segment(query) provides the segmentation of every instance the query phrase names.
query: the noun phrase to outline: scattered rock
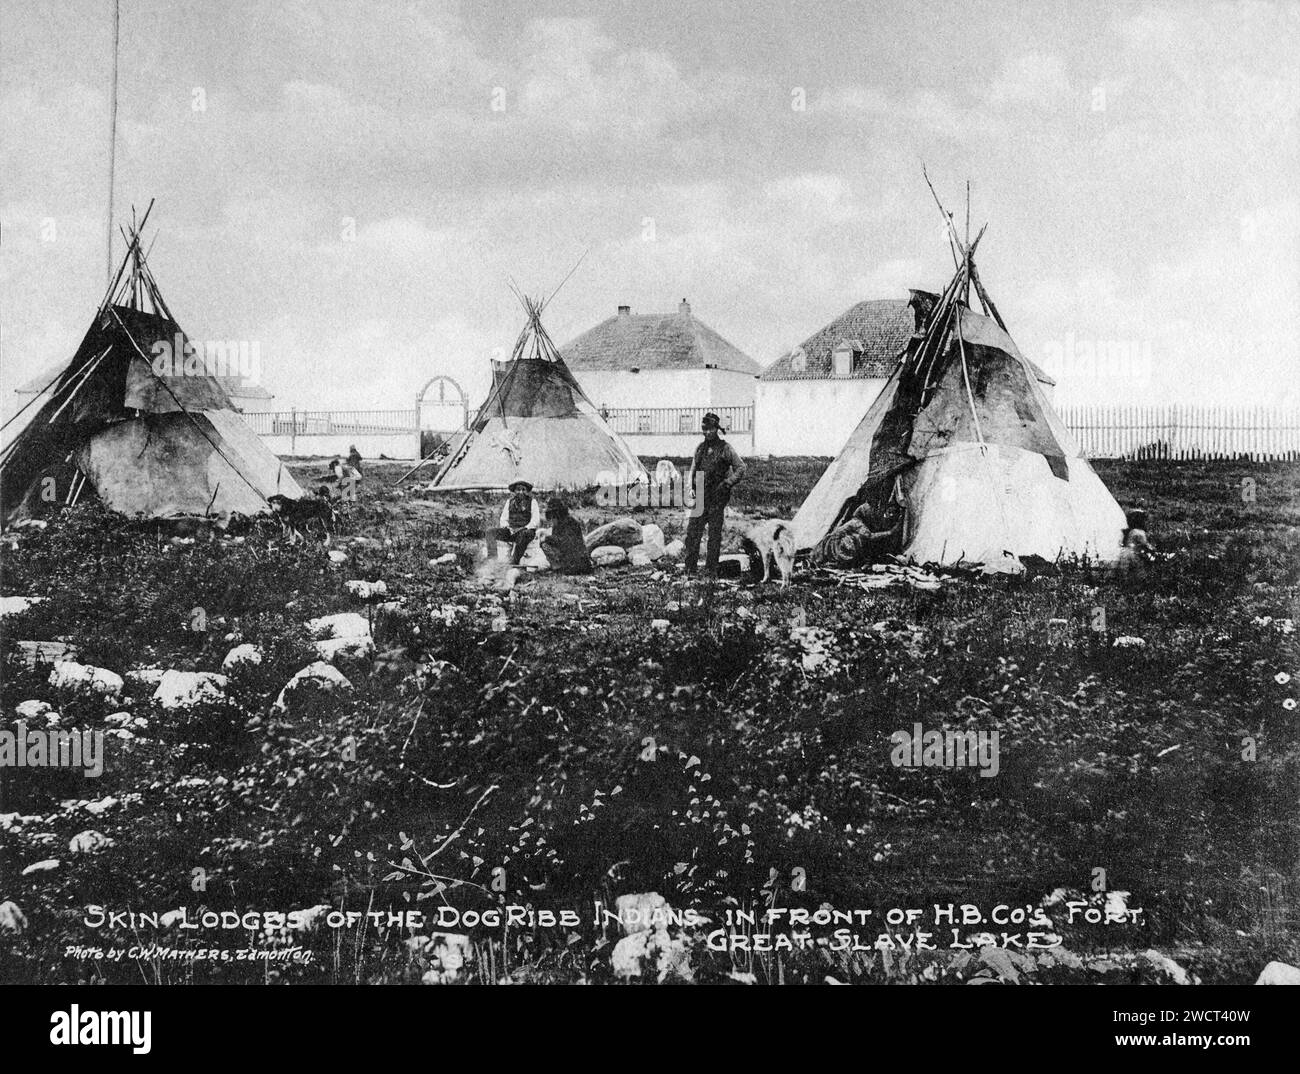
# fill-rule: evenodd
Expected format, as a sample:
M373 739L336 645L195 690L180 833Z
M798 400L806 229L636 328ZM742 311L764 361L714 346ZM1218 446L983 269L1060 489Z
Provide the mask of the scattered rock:
M367 635L363 637L355 637L328 639L322 640L314 643L314 648L317 654L322 660L332 661L341 656L357 658L365 657L374 651L374 642L371 636Z
M666 557L674 560L679 559L684 555L684 542L680 539L675 539L664 545L664 553Z
M0 618L14 614L18 614L27 610L36 604L44 602L46 598L19 596L1 596L0 601Z
M1190 985L1192 982L1186 970L1172 959L1153 949L1150 949L1142 953L1141 957L1158 970L1162 972L1177 985Z
M27 925L27 921L20 907L9 899L0 903L0 934L10 933L20 934Z
M622 517L598 527L585 536L586 547L594 553L604 546L615 546L621 549L627 549L642 542L642 526L633 517Z
M1255 983L1257 985L1300 985L1300 968L1276 960L1270 962L1266 965Z
M31 864L22 870L21 875L25 876L41 872L47 872L58 868L61 863L59 859L47 859Z
M627 562L627 552L623 547L615 545L604 545L594 548L591 552L591 559L595 566L604 567L617 565Z
M20 703L15 710L17 716L22 719L27 720L45 717L56 711L51 705L43 701L32 699Z
M34 667L39 664L53 664L60 661L75 661L80 653L74 645L58 641L32 640L20 640L15 643L16 652L20 655L24 664L29 667Z
M132 688L133 692L153 692L161 681L165 673L165 669L157 668L130 669L125 676L127 684Z
M335 565L341 565L347 561L347 554L339 550L329 550L328 557L331 563Z
M251 665L261 664L263 658L260 650L255 644L247 643L236 646L229 651L223 660L222 667L223 671L229 671L240 665L246 664Z
M449 552L429 560L429 566L439 566L453 564L457 563L457 554Z
M354 596L364 600L369 600L382 595L386 595L388 591L386 583L381 580L370 582L362 580L350 580L345 583L345 589Z
M653 619L651 622L651 629L661 633L666 632L670 626L669 620L665 619Z
M317 654L323 660L332 661L340 655L358 657L373 653L374 645L368 620L358 613L349 612L315 618L305 624L309 633L320 639L313 644Z
M163 674L153 695L153 700L166 709L187 708L200 703L222 700L223 692L229 681L226 675L210 672L188 672L168 669Z
M364 637L370 635L370 624L365 616L355 612L345 612L313 618L305 622L305 627L311 636L318 639L331 638Z
M93 692L115 697L120 694L124 685L122 677L111 671L70 661L59 661L54 665L48 680L52 687L78 692Z
M93 853L113 846L115 841L94 829L81 832L74 836L69 843L69 851L74 854Z
M352 683L332 665L324 661L318 661L300 670L288 681L275 702L275 709L283 710L287 708L287 702L290 696L305 687L309 687L329 692L339 689L352 689Z

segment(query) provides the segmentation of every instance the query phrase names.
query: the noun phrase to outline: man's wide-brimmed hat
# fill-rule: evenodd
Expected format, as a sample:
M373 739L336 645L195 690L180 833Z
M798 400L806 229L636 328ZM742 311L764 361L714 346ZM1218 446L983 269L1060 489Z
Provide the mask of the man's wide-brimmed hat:
M702 419L702 427L707 428L714 427L721 428L721 424L719 416L716 413L710 412L704 415Z
M526 480L520 479L511 483L508 487L511 492L521 489L524 491L532 492L534 486Z

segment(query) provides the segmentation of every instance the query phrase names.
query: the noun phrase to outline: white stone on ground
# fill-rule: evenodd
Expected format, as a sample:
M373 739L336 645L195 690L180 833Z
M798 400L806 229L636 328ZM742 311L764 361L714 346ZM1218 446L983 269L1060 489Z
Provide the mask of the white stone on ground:
M71 661L60 661L55 664L49 676L49 683L56 688L79 692L90 692L99 693L109 696L116 696L120 694L124 684L122 677L111 671Z
M332 665L324 661L317 661L303 668L292 677L282 690L275 703L275 708L282 710L287 708L287 696L306 684L327 691L332 691L336 689L352 689L352 683Z
M199 703L220 700L229 681L227 676L212 672L190 672L175 670L168 670L163 673L152 699L166 709L187 708Z
M222 667L223 671L228 671L242 664L259 665L262 661L262 653L255 644L245 643L236 646L229 651L223 660Z

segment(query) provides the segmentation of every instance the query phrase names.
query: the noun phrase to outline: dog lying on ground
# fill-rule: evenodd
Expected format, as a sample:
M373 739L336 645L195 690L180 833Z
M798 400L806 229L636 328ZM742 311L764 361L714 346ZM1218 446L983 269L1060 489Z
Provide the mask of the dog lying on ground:
M281 494L276 494L267 498L275 517L287 531L304 535L313 527L317 527L324 533L331 533L337 520L337 513L331 502L327 498L319 496L305 496L299 499L291 499Z
M762 521L750 528L745 537L747 547L753 546L751 554L762 561L762 583L768 582L771 575L770 567L773 561L781 578L780 585L784 588L788 583L793 571L795 555L794 533L790 522L778 519Z

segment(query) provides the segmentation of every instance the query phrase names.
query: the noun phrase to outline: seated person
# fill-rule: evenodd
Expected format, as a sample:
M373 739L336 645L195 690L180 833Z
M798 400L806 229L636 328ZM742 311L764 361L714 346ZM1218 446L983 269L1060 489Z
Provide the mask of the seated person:
M330 478L337 498L343 501L355 502L357 498L357 487L361 480L361 473L340 458L335 458L330 465Z
M560 499L551 499L546 506L546 518L551 527L551 534L540 541L541 548L553 569L563 574L587 574L592 572L593 565L585 543L581 524L571 516L566 505Z
M892 497L881 504L865 499L851 509L846 520L832 530L813 550L811 557L813 563L818 566L855 567L882 561L886 556L899 554L902 547L904 512Z
M347 462L353 469L357 471L358 477L362 476L361 466L363 459L355 445L351 445Z
M500 542L510 542L513 546L511 564L518 565L540 526L540 514L538 502L532 495L533 484L523 480L517 480L509 485L510 497L503 506L498 526L489 529L486 535L488 555L498 554Z

